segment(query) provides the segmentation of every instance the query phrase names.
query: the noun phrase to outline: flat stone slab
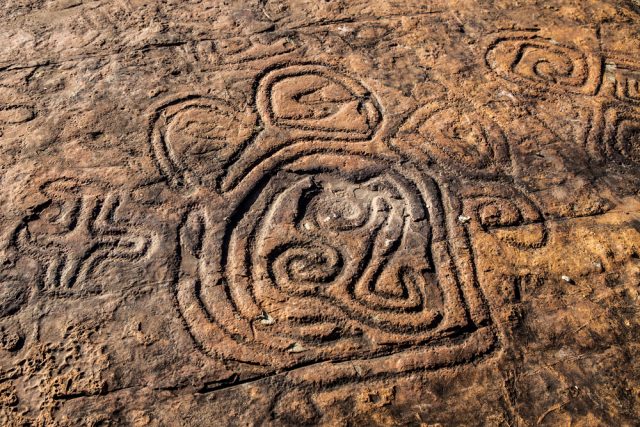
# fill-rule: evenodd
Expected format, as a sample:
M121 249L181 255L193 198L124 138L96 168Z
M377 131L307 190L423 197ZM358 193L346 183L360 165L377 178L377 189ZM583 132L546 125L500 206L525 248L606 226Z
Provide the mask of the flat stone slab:
M156 1L8 0L0 12L0 312L0 425L635 425L640 417L639 324L640 232L640 6L636 0L583 2L353 1Z

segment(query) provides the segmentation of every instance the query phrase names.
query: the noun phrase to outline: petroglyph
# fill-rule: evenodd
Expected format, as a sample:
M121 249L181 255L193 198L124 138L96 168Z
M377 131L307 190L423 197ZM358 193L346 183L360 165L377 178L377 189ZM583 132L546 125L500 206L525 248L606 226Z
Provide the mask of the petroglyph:
M0 251L0 425L200 425L204 424L277 425L635 425L639 417L637 358L640 152L640 72L637 10L625 0L514 2L333 1L107 2L8 0L0 11Z
M368 90L358 82L343 74L338 73L325 66L319 65L295 65L268 71L260 81L257 91L256 105L266 126L282 128L289 130L293 138L307 138L354 141L365 140L372 136L381 120L379 106Z
M465 215L474 220L471 224L475 224L484 232L491 233L499 239L520 248L538 248L546 244L547 232L543 217L534 203L514 187L491 183L476 187L469 186L462 191L465 197L465 205L464 209Z
M598 111L596 118L597 121L592 132L592 138L591 145L596 151L596 155L609 161L627 165L637 166L640 161L640 108L616 104L609 103L604 105L603 109Z
M102 195L97 188L90 188L90 184L64 178L43 184L41 191L49 199L34 208L32 213L23 220L13 233L12 243L21 254L27 255L41 263L41 271L36 279L40 288L46 292L62 295L84 291L96 292L91 283L92 277L102 265L117 259L133 262L147 253L151 245L151 236L144 232L137 234L127 229L126 225L118 221L117 210L121 202L120 197L116 194Z
M510 166L510 157L506 137L498 125L472 110L445 105L444 101L436 101L417 110L400 129L393 142L401 150L410 154L415 158L422 159L444 168L455 170L466 175L480 174L491 175L508 172Z
M151 132L152 144L156 161L164 174L173 185L183 185L186 181L214 186L216 178L221 174L221 167L243 147L243 143L254 134L256 125L256 114L251 111L237 111L225 101L211 97L195 95L185 95L162 103L152 116L153 123Z
M395 352L407 345L420 347L445 337L465 336L479 328L481 335L493 334L486 327L489 318L474 280L470 255L453 242L465 238L462 230L448 223L439 188L430 178L415 170L398 170L386 161L347 155L320 154L302 157L265 173L254 188L242 187L245 197L233 201L233 211L219 212L226 220L205 211L188 213L181 229L182 271L179 276L178 299L181 311L195 339L211 356L282 369L307 363L358 357L377 357ZM419 369L418 353L407 355L414 369ZM481 355L489 349L481 345L466 356ZM448 363L462 362L453 358Z
M497 35L486 55L486 61L489 67L498 75L506 80L526 86L577 93L591 96L597 92L601 82L601 60L596 52L584 51L577 46L563 44L554 39L539 36L537 31L513 31L501 33Z

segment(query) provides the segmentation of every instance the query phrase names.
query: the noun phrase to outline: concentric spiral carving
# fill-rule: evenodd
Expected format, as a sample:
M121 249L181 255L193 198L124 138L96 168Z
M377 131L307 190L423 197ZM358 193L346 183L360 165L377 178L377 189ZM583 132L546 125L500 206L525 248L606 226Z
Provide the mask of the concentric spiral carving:
M408 206L401 193L403 184L390 177L378 177L362 182L344 180L339 175L323 174L296 180L273 201L256 233L257 237L253 264L243 266L248 270L253 269L256 278L268 275L274 286L290 295L315 295L333 300L335 305L341 306L352 316L359 317L361 322L371 322L382 328L398 329L406 325L412 328L428 327L438 315L435 311L425 309L425 304L437 308L439 298L425 302L425 292L438 293L437 288L425 289L418 276L430 269L430 264L403 266L399 258L409 256L403 253L402 241L404 237L417 243L423 238L422 247L428 247L428 231L426 213L421 205ZM420 320L397 314L392 317L371 318L367 312L378 310L385 312L396 308L420 313ZM387 259L399 251L396 262ZM404 273L416 268L420 270L417 274ZM418 279L417 284L406 279ZM411 215L406 224L405 215ZM411 206L416 212L407 211ZM263 292L272 292L266 287Z
M251 187L232 214L222 214L193 212L186 218L181 230L183 265L187 266L178 297L186 320L194 336L207 351L218 356L264 365L283 368L302 363L394 353L400 346L425 344L437 339L459 334L474 324L468 313L468 304L474 305L473 316L484 318L477 306L479 297L472 283L461 283L459 273L470 265L459 255L454 259L447 238L447 227L439 189L431 179L413 169L400 169L385 161L350 155L321 154L290 161L265 175Z
M601 81L601 69L600 58L575 46L564 45L553 40L538 36L536 32L526 31L504 32L499 35L491 45L486 55L486 63L493 71L506 80L516 83L525 87L529 86L541 89L550 89L592 95L596 93Z
M490 233L500 240L518 248L527 249L539 248L547 243L547 230L545 226L543 217L534 203L526 196L512 187L493 183L485 183L485 185L476 187L470 186L463 190L465 214L473 220L472 224L478 228L478 232Z
M591 141L590 145L594 154L597 158L604 159L628 166L637 167L640 163L640 109L632 106L611 103L603 106L602 110L598 114L598 122L592 131Z
M617 156L621 157L626 161L635 165L640 165L640 115L628 115L628 116L620 118L616 124L616 134L611 136L611 148Z
M284 370L301 375L302 381L327 383L352 380L354 373L347 363L358 363L365 377L399 374L473 360L492 350L497 343L487 307L477 282L466 228L456 220L462 206L456 196L437 184L445 176L474 175L495 177L510 167L509 149L501 129L480 112L467 106L445 107L435 103L419 108L397 132L392 117L383 119L381 106L365 85L348 75L321 64L275 64L255 76L256 131L248 131L254 116L227 113L216 98L185 97L161 106L152 117L151 138L158 166L172 184L192 185L179 229L175 274L177 306L193 339L203 352L236 368L244 376L268 376ZM218 122L239 129L236 139L215 132ZM325 374L298 367L331 361L332 369ZM207 154L208 165L198 160Z
M284 246L276 249L269 255L272 260L269 269L269 277L279 288L284 289L294 294L306 294L316 292L319 286L333 281L340 272L343 265L342 255L333 247L308 244L297 246Z

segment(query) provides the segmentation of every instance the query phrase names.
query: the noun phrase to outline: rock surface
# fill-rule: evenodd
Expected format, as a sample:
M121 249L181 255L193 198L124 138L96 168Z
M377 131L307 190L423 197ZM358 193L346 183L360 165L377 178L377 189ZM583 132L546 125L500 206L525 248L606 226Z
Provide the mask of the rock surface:
M640 4L636 1L347 1L263 0L257 1L5 0L0 11L0 138L0 425L512 425L636 425L640 416L640 197Z

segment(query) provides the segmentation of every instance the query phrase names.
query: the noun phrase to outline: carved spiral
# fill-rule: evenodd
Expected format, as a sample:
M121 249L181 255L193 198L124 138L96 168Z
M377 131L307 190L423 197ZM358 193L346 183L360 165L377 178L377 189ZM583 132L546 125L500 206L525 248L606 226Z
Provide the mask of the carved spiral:
M284 246L275 250L269 257L273 260L270 270L271 279L281 287L289 290L294 293L302 293L306 290L312 292L320 285L330 283L340 273L343 263L341 254L334 248L324 245L303 245L299 246Z
M506 80L522 85L523 87L530 86L584 94L594 94L598 89L600 82L600 69L599 60L596 56L582 50L576 46L562 44L550 39L541 37L532 32L523 31L503 34L496 39L487 52L486 59L487 64L493 71Z
M209 217L208 223L225 225L200 244L191 241L203 231L197 218L186 222L181 234L184 243L183 256L199 253L212 259L199 265L200 277L194 293L187 287L179 294L186 318L197 338L217 354L233 351L259 363L288 365L300 362L392 352L398 346L429 342L468 325L468 318L447 240L439 190L433 181L416 170L406 171L386 162L355 155L320 154L303 157L265 173L265 178L251 186L231 214L225 213L224 220ZM206 317L187 303L196 294ZM214 329L228 338L226 342L221 335L209 335ZM207 273L219 278L208 282ZM278 354L277 364L268 354Z
M523 194L511 187L493 183L479 188L469 188L465 190L465 215L469 216L481 232L488 233L513 246L523 249L533 249L542 247L546 244L547 236L547 231L542 214L531 200Z
M613 152L614 156L626 163L630 164L634 166L640 165L640 111L636 110L634 114L619 113L613 122L613 126L615 133L609 142L611 151Z

